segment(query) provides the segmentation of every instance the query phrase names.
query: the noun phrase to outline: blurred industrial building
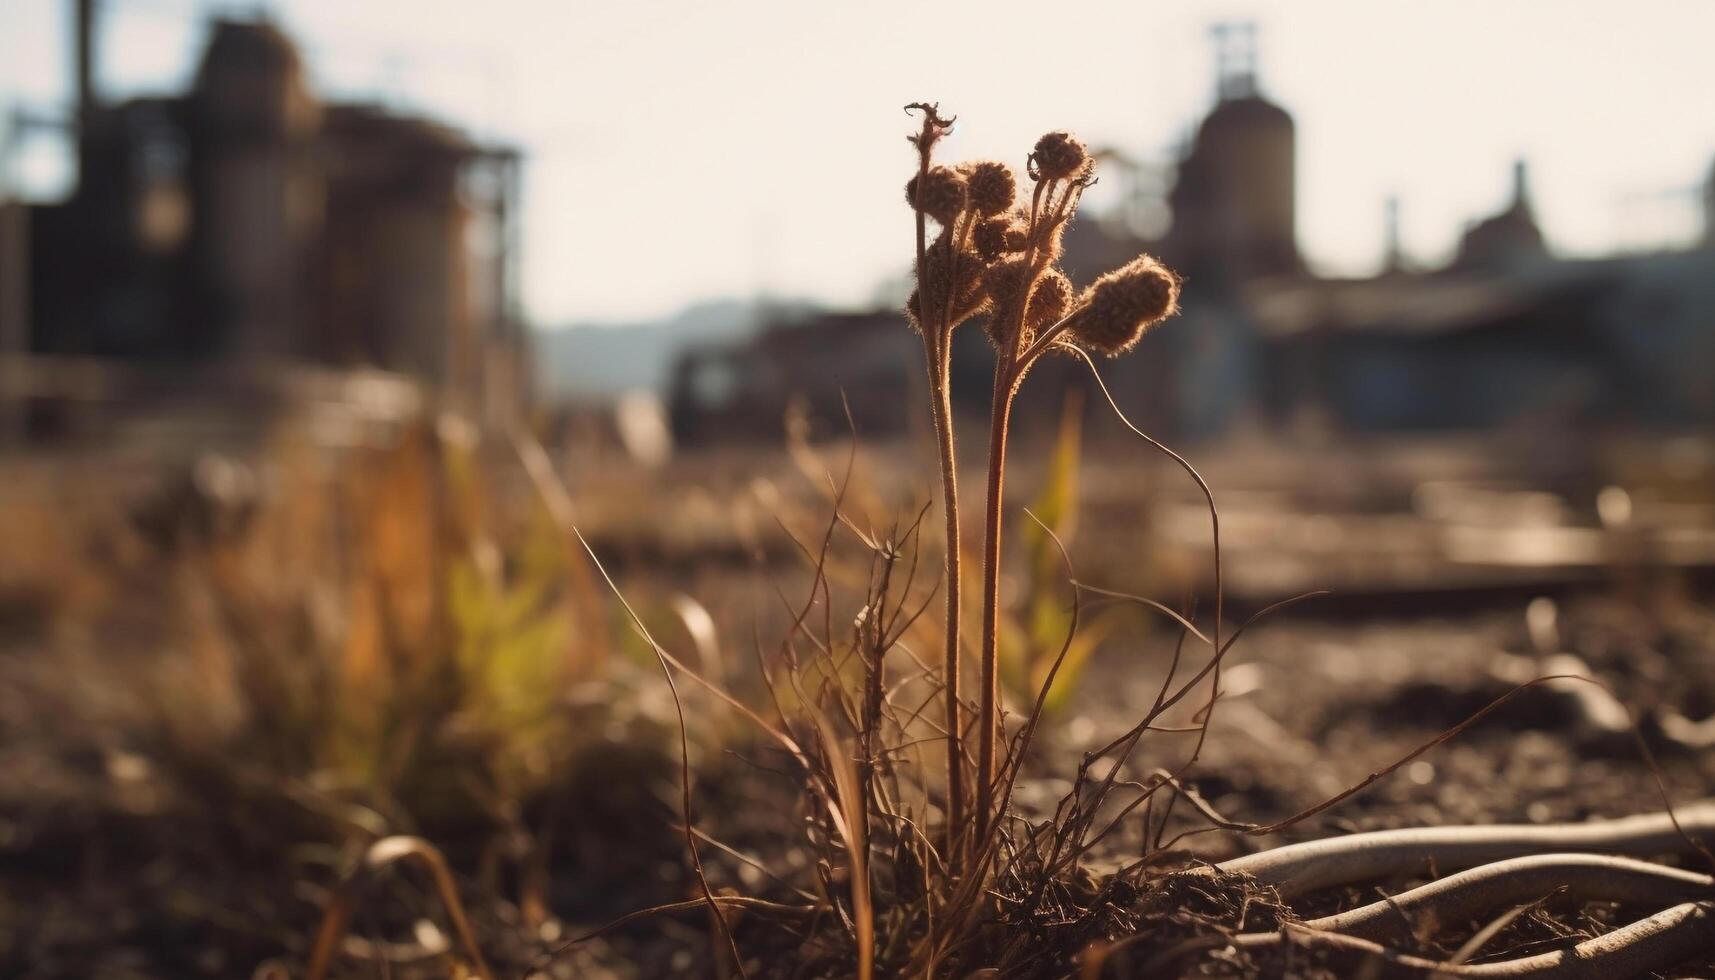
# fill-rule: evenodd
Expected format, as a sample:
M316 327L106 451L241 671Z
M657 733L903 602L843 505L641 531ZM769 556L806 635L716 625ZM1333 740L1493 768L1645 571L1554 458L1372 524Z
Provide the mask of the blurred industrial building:
M290 38L269 21L214 21L191 89L181 95L104 100L97 86L95 0L75 0L75 107L70 119L17 116L14 130L52 129L75 141L77 176L71 195L59 203L0 202L0 367L7 436L53 440L100 430L136 413L265 419L273 406L309 398L395 406L429 404L492 423L514 418L526 399L528 342L516 305L514 250L520 155L511 148L481 145L431 120L398 115L373 105L323 102L307 89L302 59Z
M60 439L144 415L260 420L279 402L434 404L484 422L509 422L529 399L531 344L517 307L516 253L520 156L513 148L484 145L440 124L368 104L325 102L308 89L302 59L289 37L268 21L215 21L189 91L166 97L102 98L96 61L97 0L69 0L75 11L75 103L65 118L17 115L10 136L50 131L75 144L76 184L61 202L0 200L0 438ZM1258 85L1255 31L1233 24L1217 30L1215 101L1159 182L1113 212L1082 217L1068 232L1065 268L1081 283L1148 250L1187 277L1186 310L1105 371L1124 410L1151 431L1182 441L1248 430L1299 437L1603 426L1670 432L1715 426L1715 228L1715 170L1703 178L1704 235L1697 246L1584 260L1555 256L1535 221L1526 166L1518 163L1510 202L1467 228L1456 254L1438 268L1413 267L1391 237L1381 272L1361 279L1317 276L1297 247L1296 124ZM811 418L841 429L848 407L861 432L877 437L925 424L913 395L922 383L919 347L896 308L828 313L781 306L759 332L685 348L666 382L674 433L685 442L777 439L789 404L803 402ZM989 354L980 329L959 333L954 388L968 412L985 408ZM1067 360L1037 370L1024 398L1049 407L1087 379ZM1140 165L1108 150L1102 172L1131 184ZM1133 219L1140 205L1165 215L1156 229ZM611 370L599 353L584 352L586 373ZM1398 201L1377 218L1396 228Z
M1068 231L1065 269L1080 284L1146 250L1186 276L1185 313L1153 332L1139 351L1106 367L1109 383L1128 414L1155 433L1181 440L1220 436L1240 427L1320 439L1343 434L1474 431L1517 426L1574 429L1594 425L1660 431L1707 430L1715 419L1715 169L1704 183L1705 232L1699 245L1683 250L1575 260L1554 256L1534 218L1526 166L1517 163L1511 199L1500 212L1471 224L1445 268L1411 269L1397 246L1398 202L1386 208L1390 244L1382 272L1366 279L1323 278L1308 270L1296 244L1295 121L1258 88L1254 29L1234 24L1218 32L1216 101L1177 160L1164 201L1171 218L1160 236L1141 234L1119 216L1082 218ZM674 373L674 418L685 439L773 437L787 402L799 397L828 425L844 428L842 391L861 430L873 436L915 423L902 409L921 374L919 346L897 311L782 319L748 341L687 351ZM955 391L973 412L984 408L989 355L982 330L967 329L956 338ZM1085 384L1081 366L1069 360L1037 369L1024 397L1056 405L1067 386Z

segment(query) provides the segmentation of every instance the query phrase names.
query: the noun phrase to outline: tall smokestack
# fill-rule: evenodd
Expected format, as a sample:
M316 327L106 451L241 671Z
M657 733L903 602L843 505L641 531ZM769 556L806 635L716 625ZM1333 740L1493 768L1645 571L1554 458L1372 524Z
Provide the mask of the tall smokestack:
M1400 222L1400 201L1397 195L1391 195L1386 198L1384 205L1384 272L1402 272L1405 262L1401 243Z
M94 44L96 0L74 0L75 87L77 118L80 125L86 125L96 106Z

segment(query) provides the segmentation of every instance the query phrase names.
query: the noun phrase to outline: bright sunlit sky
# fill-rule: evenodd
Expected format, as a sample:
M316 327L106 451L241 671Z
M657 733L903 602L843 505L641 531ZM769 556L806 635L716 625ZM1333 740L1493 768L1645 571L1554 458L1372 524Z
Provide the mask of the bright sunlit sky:
M1247 18L1260 24L1261 88L1297 117L1300 243L1317 270L1364 274L1380 262L1383 199L1399 194L1407 254L1428 264L1448 255L1464 222L1504 203L1512 158L1529 160L1538 212L1553 247L1574 255L1684 241L1699 229L1694 190L1715 162L1715 3L1708 0L1558 0L1554 2L1318 0L1290 3L932 3L910 0L677 3L642 0L293 0L240 4L187 0L102 0L101 82L107 95L174 90L187 81L204 36L204 14L268 12L301 42L320 94L374 99L442 117L527 151L523 269L526 309L539 322L655 316L700 298L761 292L859 304L908 263L912 224L899 190L912 168L903 103L936 99L961 118L950 155L996 155L1019 165L1038 134L1059 127L1164 164L1213 97L1211 22ZM68 1L0 0L0 102L48 110L68 104ZM14 165L23 181L51 184L58 164L38 149Z

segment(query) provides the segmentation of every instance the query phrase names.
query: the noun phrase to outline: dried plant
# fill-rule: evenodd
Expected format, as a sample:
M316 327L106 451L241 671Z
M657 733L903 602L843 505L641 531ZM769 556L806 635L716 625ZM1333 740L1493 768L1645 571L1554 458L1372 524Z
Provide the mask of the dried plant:
M917 214L917 286L907 310L924 340L941 458L944 508L948 520L945 689L948 748L947 821L950 859L964 867L967 814L974 841L984 841L996 817L997 746L1002 734L998 671L999 583L1007 438L1014 399L1031 367L1048 352L1081 348L1113 357L1131 348L1147 329L1177 311L1179 279L1147 254L1100 278L1080 294L1056 264L1062 251L1061 238L1085 189L1095 182L1094 163L1083 144L1067 132L1050 132L1037 141L1026 168L1034 187L1028 209L1014 209L1016 180L1008 167L995 161L975 161L952 168L931 164L933 145L951 124L930 104L907 107L923 114L922 129L912 139L919 152L918 174L907 184L907 200ZM997 354L991 409L983 567L983 607L974 798L967 800L964 786L959 665L960 542L948 367L951 331L961 323L984 312ZM936 240L926 243L926 219L942 228Z
M1013 185L1004 164L982 161L950 168L933 164L931 148L949 124L931 104L909 106L923 115L917 175L906 194L918 217L917 287L907 311L925 339L935 403L947 405L947 342L953 328L975 315L988 315L987 333L997 352L991 403L983 552L983 604L974 793L963 795L956 605L949 603L944 697L948 722L947 875L942 942L973 942L1006 974L1065 946L1037 930L1047 921L1060 931L1112 927L1120 893L1137 894L1141 881L1122 872L1081 901L1069 890L1079 858L1163 788L1196 804L1215 828L1257 833L1278 831L1344 799L1380 777L1379 773L1293 818L1265 828L1226 820L1202 804L1179 781L1199 756L1219 694L1221 664L1238 633L1223 639L1219 513L1209 486L1188 462L1126 421L1096 371L1091 355L1117 356L1131 350L1147 330L1178 311L1180 279L1153 257L1143 254L1078 291L1055 265L1061 254L1061 240L1085 189L1095 182L1094 163L1083 144L1066 132L1050 132L1036 143L1026 169L1033 186L1028 209L1012 207ZM1011 790L1052 686L1077 633L1076 601L1065 644L1051 665L1016 741L1003 757L1004 732L998 678L999 585L1008 433L1013 402L1030 369L1049 352L1067 352L1084 361L1112 410L1128 428L1178 463L1198 485L1208 503L1215 559L1215 617L1207 638L1181 618L1182 627L1208 644L1213 656L1192 678L1176 686L1171 668L1151 709L1133 729L1086 758L1052 822L1006 830ZM1176 771L1154 774L1119 812L1098 830L1095 820L1137 742L1164 712L1207 680L1210 691L1190 757ZM1681 906L1672 928L1673 949L1687 949L1712 928L1711 908L1706 903ZM986 894L998 896L1014 929L1009 935L953 939L985 912ZM942 447L943 493L950 516L957 506L950 413L939 407L934 413ZM959 595L957 523L949 519L948 593ZM1146 812L1146 853L1135 872L1164 858L1177 842L1149 836ZM1703 848L1675 819L1671 806L1660 823L1672 826L1689 850ZM924 957L930 971L953 946L937 950L932 928ZM925 219L940 225L940 236L926 244ZM1090 778L1094 762L1112 759L1104 777ZM1419 750L1426 750L1463 730L1460 724ZM1264 856L1252 863L1260 869L1279 864Z
M921 130L911 139L918 152L918 174L907 184L907 199L915 214L915 273L921 288L910 297L908 313L923 339L942 484L941 498L946 529L944 591L944 655L943 664L947 829L947 851L957 850L955 835L965 822L964 755L962 745L964 721L960 695L962 544L950 383L951 340L954 327L976 313L975 308L955 310L951 285L959 281L957 259L982 261L980 254L954 247L953 226L972 194L968 176L930 165L934 145L951 124L930 104L917 104L907 109L922 112ZM981 220L967 219L963 232L969 238L976 227L1006 220L997 216L1011 208L1015 194L1015 177L1002 165L984 166L976 176ZM946 220L936 248L928 247L926 223L930 216ZM936 305L931 282L942 283L942 301ZM974 262L966 280L979 284ZM947 198L931 207L930 198Z

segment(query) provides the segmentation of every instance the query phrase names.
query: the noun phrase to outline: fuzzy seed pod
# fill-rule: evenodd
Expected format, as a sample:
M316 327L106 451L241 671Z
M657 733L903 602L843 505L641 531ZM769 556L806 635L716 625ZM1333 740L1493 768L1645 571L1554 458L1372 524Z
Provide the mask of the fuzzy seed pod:
M1070 179L1080 175L1088 159L1088 153L1083 143L1064 131L1056 131L1045 134L1037 141L1032 157L1042 180Z
M1134 345L1150 327L1177 312L1179 281L1175 275L1146 253L1099 279L1080 296L1080 309L1067 328L1073 339L1084 348L1111 356L1122 353Z
M1024 225L1005 215L987 219L977 224L972 231L972 246L985 261L992 262L1007 253L1022 251L1026 243L1026 231Z
M1035 235L1035 257L1038 262L1050 265L1058 262L1063 254L1063 235L1071 219L1068 217L1058 221L1043 220L1039 222Z
M1029 268L1022 257L1011 257L999 261L990 266L985 275L985 292L988 298L990 317L983 327L997 350L1008 350L1011 331L1015 329L1018 306L1029 283L1027 279ZM1030 343L1031 333L1029 324L1025 323L1022 328L1025 334L1021 346Z
M1058 322L1070 310L1073 299L1073 288L1071 282L1061 270L1049 268L1037 281L1029 302L1025 322L1026 328L1034 335Z
M923 322L936 323L948 312L947 302L950 282L956 275L956 283L949 327L956 326L980 312L986 306L986 292L984 288L984 263L974 250L967 248L959 251L955 261L947 246L948 237L945 231L929 248L925 257L924 280L908 299L907 312L914 326L921 331ZM926 316L922 306L924 296L928 301Z
M969 202L971 209L986 217L1000 215L1012 207L1016 196L1016 182L1013 172L1005 164L995 161L975 161L960 165L959 170L967 179L969 191Z
M1034 258L1042 265L1054 265L1063 255L1063 235L1071 219L1069 215L1056 222L1045 214L1039 214L1033 236L1030 227L1030 209L1026 206L1018 206L1007 213L1018 237L1008 240L1007 252L1025 252L1030 245L1034 244Z
M951 168L943 166L934 166L923 175L926 184L919 193L919 177L914 177L906 184L906 197L908 204L932 218L945 227L950 226L959 213L966 209L969 187L964 176Z
M905 310L910 328L919 333L924 333L922 313L921 289L913 289L907 299Z

